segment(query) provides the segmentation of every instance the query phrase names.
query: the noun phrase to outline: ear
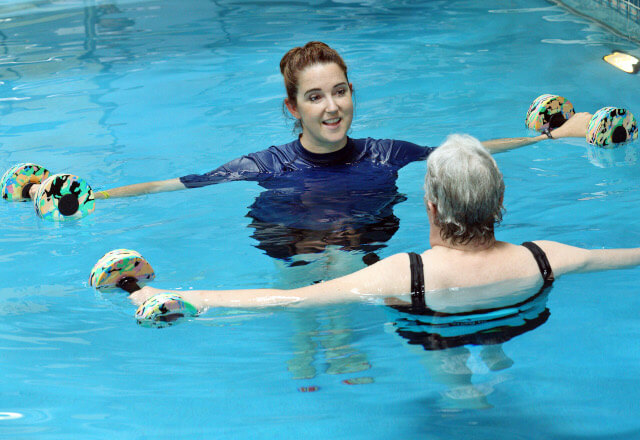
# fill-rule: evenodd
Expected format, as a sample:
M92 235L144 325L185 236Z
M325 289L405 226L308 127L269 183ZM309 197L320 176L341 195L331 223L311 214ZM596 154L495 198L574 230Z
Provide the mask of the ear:
M437 213L437 206L432 202L428 200L424 200L426 201L426 206L428 215L432 216L432 218L435 218L435 214Z
M352 83L348 83L349 87L351 93L353 93L353 85Z
M289 99L290 98L285 98L284 102L288 110L295 119L301 119L300 117L300 113L298 112L296 104Z

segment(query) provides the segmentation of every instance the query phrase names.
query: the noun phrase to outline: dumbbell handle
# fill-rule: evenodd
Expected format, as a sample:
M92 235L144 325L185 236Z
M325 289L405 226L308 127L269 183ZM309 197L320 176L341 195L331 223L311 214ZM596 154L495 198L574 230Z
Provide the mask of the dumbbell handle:
M117 282L117 286L122 289L131 294L141 289L141 288L137 283L137 279L133 277L126 277Z
M551 130L555 129L559 127L565 123L567 121L561 112L559 113L553 114L549 119L549 123L548 121L549 127L547 127Z
M21 196L25 199L29 199L31 198L30 191L34 184L35 183L28 183L23 187Z

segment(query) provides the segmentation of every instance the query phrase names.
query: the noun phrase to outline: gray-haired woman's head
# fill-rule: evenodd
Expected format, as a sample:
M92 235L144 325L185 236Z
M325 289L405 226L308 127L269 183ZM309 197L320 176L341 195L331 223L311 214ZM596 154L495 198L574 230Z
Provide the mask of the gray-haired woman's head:
M473 241L484 242L493 238L494 226L502 220L502 204L505 187L502 175L494 159L476 138L468 135L453 134L449 136L444 143L433 152L428 158L425 182L425 198L436 206L435 224L441 228L441 236L455 244L466 244Z

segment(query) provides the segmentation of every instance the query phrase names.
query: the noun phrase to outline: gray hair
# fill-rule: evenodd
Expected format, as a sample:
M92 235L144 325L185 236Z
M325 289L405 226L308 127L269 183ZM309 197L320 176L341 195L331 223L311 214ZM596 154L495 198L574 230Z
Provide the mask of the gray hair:
M502 175L494 159L476 138L468 135L455 134L449 136L444 143L429 155L425 180L425 201L430 201L438 208L434 221L441 229L441 238L450 240L454 243L466 244L473 241L484 242L493 238L494 226L502 220L503 207L502 203L505 187Z

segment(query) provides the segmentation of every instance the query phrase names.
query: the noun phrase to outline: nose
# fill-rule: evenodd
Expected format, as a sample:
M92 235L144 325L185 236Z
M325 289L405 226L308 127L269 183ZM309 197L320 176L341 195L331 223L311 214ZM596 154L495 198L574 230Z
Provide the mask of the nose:
M327 104L326 111L329 113L333 113L337 112L339 108L336 102L332 96L329 96L327 99Z

